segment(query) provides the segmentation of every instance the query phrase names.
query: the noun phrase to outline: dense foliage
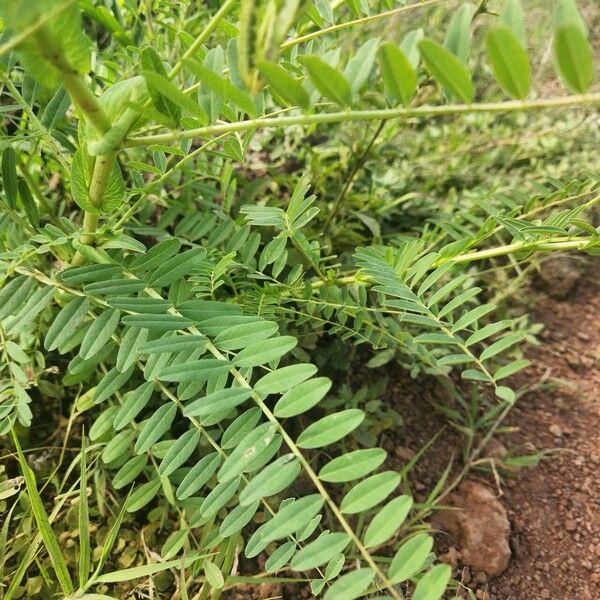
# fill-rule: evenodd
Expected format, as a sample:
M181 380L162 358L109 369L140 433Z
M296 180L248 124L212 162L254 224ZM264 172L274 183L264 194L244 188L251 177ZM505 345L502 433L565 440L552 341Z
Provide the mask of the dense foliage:
M518 396L508 379L527 365L520 347L537 332L526 317L508 314L501 302L541 252L576 250L598 253L600 238L588 211L598 201L598 173L562 171L540 183L526 178L512 186L488 184L493 163L471 176L489 189L457 192L449 180L437 203L423 202L420 162L430 148L427 136L459 117L484 128L498 118L509 133L520 126L510 115L596 107L600 94L590 92L593 71L588 29L572 0L558 0L552 18L552 61L567 95L534 90L525 16L519 0L460 5L434 0L414 5L385 1L230 0L202 3L13 0L2 4L2 214L0 218L0 432L18 453L20 473L2 483L12 504L2 528L3 597L115 598L124 583L172 570L177 580L163 597L218 598L224 587L294 577L328 600L368 596L438 600L452 583L450 566L438 564L424 517L435 505L443 480L424 505L414 504L403 472L388 468L378 434L402 418L364 391L357 395L342 385L344 372L365 361L371 369L396 362L410 371L470 385L478 414L457 392L465 412L443 408L465 432L497 425ZM26 458L30 432L52 409L61 413L81 444L76 460L38 481ZM107 571L123 523L132 514L160 540L144 564ZM73 501L78 535L75 559L61 545L51 527ZM100 542L91 535L89 504L94 498L99 515L115 514ZM448 152L432 177L439 191L461 152ZM381 37L358 33L396 18ZM256 577L236 570L242 558L257 569ZM6 549L8 527L18 529L20 541ZM499 278L508 291L494 293L490 278ZM42 486L56 491L53 504L40 494Z

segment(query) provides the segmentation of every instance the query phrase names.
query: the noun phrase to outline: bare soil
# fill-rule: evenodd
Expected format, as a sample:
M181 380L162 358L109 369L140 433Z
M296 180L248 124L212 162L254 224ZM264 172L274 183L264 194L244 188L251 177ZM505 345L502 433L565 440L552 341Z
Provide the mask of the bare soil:
M532 363L513 383L527 389L507 418L501 433L491 440L490 455L505 450L518 455L543 455L539 464L509 472L499 470L471 471L469 478L493 491L506 510L511 524L510 545L512 555L506 571L494 578L460 563L460 546L448 534L438 533L437 551L455 566L454 577L465 584L461 596L468 598L467 586L481 600L599 600L600 596L600 322L599 270L587 271L567 298L558 300L541 293L535 304L533 320L544 324L539 346L530 348L528 356ZM449 479L458 471L463 441L460 435L449 429L445 418L422 410L423 398L437 401L441 391L423 388L420 399L415 397L407 382L401 380L392 385L391 399L405 419L404 438L398 439L395 451L399 458L417 451L438 432L442 433L410 475L418 498L424 499L452 457L456 465Z

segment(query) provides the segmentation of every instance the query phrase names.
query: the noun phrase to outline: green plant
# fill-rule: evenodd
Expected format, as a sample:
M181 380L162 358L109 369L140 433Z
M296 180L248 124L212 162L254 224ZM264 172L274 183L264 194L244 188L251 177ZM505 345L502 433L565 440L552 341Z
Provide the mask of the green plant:
M450 578L450 567L434 564L431 536L419 525L402 528L412 502L409 496L392 497L402 475L383 469L386 452L352 435L366 419L360 404L332 412L325 399L333 384L311 361L327 369L332 358L318 348L324 333L373 348L371 367L396 360L415 373L459 374L508 410L516 395L504 381L527 364L512 351L531 334L519 319L495 319L496 310L469 267L504 259L522 264L535 252L574 250L597 252L600 237L583 213L597 202L598 177L591 176L526 196L491 198L411 235L394 237L338 254L333 229L344 216L347 191L362 163L358 162L324 218L306 180L299 177L275 203L263 202L253 184L239 175L239 164L250 158L256 132L352 122L377 122L367 153L390 120L426 122L458 115L501 114L598 105L600 95L591 92L591 50L583 23L571 0L560 2L555 25L555 63L562 80L575 95L530 99L530 69L519 2L509 1L499 17L466 5L455 13L443 45L412 29L399 44L369 38L350 59L329 36L416 8L404 5L364 17L361 3L347 2L356 19L338 21L328 2L222 2L216 10L159 3L156 12L110 11L102 4L56 0L42 5L18 1L3 6L3 86L22 117L8 124L2 160L3 196L0 314L2 351L0 432L17 434L32 421L31 401L37 386L44 393L58 369L58 385L77 401L76 416L91 422L88 435L117 494L133 486L122 508L131 514L155 503L161 516L176 515L180 528L163 548L163 558L191 549L211 555L195 593L197 598L218 597L222 588L244 581L229 574L240 547L249 560L268 550L267 574L287 570L309 574L312 592L329 600L381 593L387 597L435 600L442 596ZM25 462L19 454L34 513L63 593L80 597L103 576L81 577L76 587L58 553ZM489 67L510 101L475 101L478 78L489 84L491 75L470 69L470 27L474 18L490 23L485 43ZM308 495L294 490L301 478L311 487ZM88 77L92 46L96 49L92 75ZM59 172L59 184L50 185L50 172ZM82 29L82 12L93 40ZM80 549L83 565L90 549ZM393 559L381 554L390 545Z

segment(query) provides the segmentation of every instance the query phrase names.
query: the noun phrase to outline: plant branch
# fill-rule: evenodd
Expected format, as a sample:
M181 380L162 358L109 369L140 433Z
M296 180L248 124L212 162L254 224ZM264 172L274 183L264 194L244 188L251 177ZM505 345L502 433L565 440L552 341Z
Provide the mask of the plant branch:
M61 73L61 81L73 101L85 116L89 120L99 133L104 134L110 129L111 123L104 111L98 103L97 98L84 81L79 72L75 69L61 52L53 37L46 26L42 26L35 33L33 37L37 44L41 55Z
M435 106L427 105L414 108L399 108L368 110L344 111L306 115L263 118L227 123L223 123L186 130L154 135L133 137L125 140L121 145L122 148L171 143L179 140L208 137L233 132L272 128L281 128L296 125L326 124L350 121L360 121L420 118L479 113L505 113L557 108L580 107L600 104L600 93L595 94L577 95L525 101L519 100L473 104L455 104Z
M95 160L89 192L91 202L97 209L101 206L109 179L112 170L116 161L117 151L112 151L107 154L97 157ZM94 239L94 233L98 224L99 218L97 214L87 211L84 213L83 233L80 239L81 244L90 245ZM83 257L78 251L73 260L74 265L83 263Z
M429 269L433 269L449 261L457 263L465 263L512 254L521 251L546 251L569 250L582 250L595 242L600 244L600 238L596 236L589 236L573 238L564 236L531 242L520 241L505 245L459 255L452 257L442 257L433 263ZM313 290L321 287L326 284L365 284L370 282L370 277L358 273L353 275L343 277L324 282L320 280L312 283Z
M289 40L280 45L280 49L283 51L301 43L307 42L321 36L358 25L362 25L391 17L401 13L447 1L448 0L425 0L412 5L403 6L377 14L364 17L350 21L333 25Z
M331 210L323 226L325 231L327 231L331 223L337 214L351 186L358 171L364 163L367 156L384 127L386 122L387 121L381 121L374 134L361 154L357 157L341 191L337 197Z

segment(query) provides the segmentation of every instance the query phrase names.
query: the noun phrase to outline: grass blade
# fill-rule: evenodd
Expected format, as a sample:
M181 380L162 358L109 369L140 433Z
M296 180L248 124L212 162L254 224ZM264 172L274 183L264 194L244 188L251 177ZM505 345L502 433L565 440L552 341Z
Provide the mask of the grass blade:
M79 534L79 564L78 568L79 584L80 588L84 587L88 579L91 565L91 551L89 527L89 510L87 498L87 471L86 456L85 429L82 433L82 445L81 450L80 473L79 508L79 516L78 520Z
M22 452L18 439L13 430L13 439L15 444L22 473L24 477L27 490L32 510L42 538L45 546L47 550L62 591L66 594L72 594L74 590L70 575L63 557L57 540L51 527L41 499L38 492L33 471L29 467Z

